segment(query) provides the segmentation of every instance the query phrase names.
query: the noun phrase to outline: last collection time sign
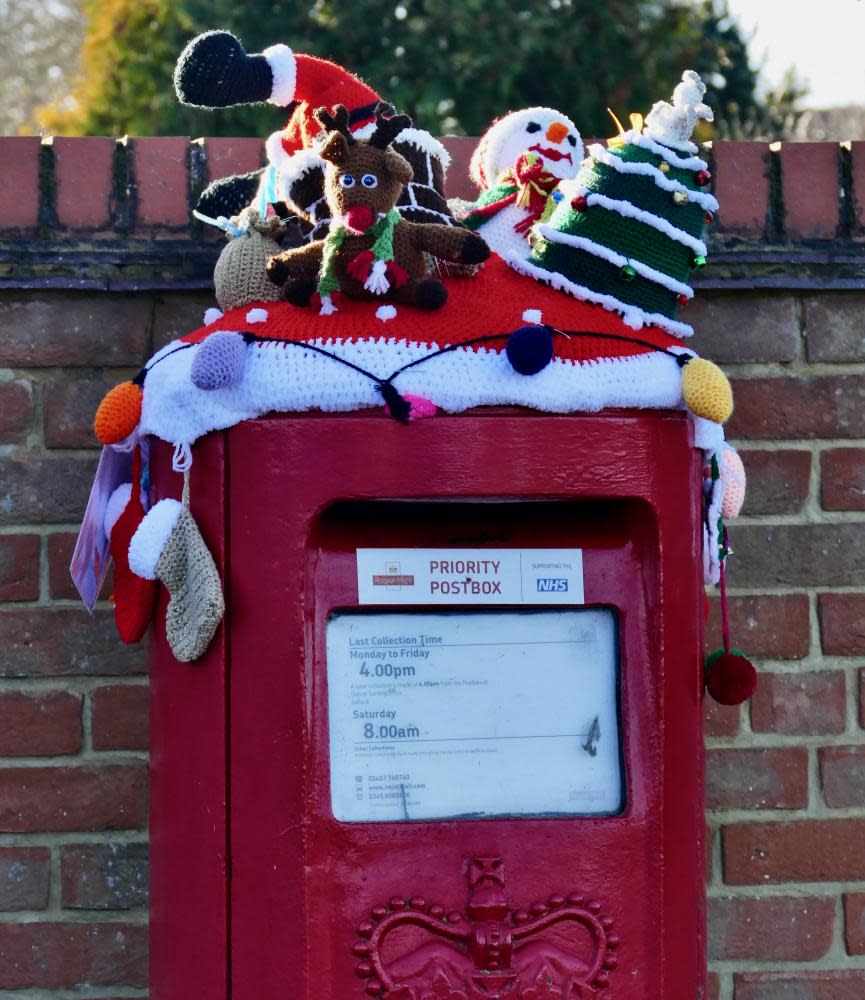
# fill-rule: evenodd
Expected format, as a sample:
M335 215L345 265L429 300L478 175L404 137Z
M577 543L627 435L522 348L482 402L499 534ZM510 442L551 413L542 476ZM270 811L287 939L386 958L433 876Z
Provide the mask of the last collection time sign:
M332 616L327 627L327 653L332 809L338 821L357 822L533 815L608 815L620 810L623 795L619 730L616 625L613 612L603 609L351 613Z

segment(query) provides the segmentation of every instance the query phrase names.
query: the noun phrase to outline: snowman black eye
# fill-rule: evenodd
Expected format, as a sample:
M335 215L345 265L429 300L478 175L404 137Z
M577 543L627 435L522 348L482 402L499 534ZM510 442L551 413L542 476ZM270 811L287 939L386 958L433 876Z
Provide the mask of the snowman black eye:
M529 133L533 133L537 132L541 130L541 124L534 122L529 122L526 127L526 131Z
M339 182L343 188L352 188L355 184L355 177L350 174L342 174L339 178Z
M362 175L361 182L364 187L371 189L377 187L378 180L376 176L370 173Z
M568 143L573 147L577 146L576 145L576 137L572 135L568 134L567 139Z

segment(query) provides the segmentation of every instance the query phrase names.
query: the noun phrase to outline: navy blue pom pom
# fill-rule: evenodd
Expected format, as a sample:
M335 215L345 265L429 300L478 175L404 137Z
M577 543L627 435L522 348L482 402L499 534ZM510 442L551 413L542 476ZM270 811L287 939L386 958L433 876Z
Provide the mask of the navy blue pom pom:
M551 362L553 355L553 340L548 327L539 325L528 325L518 329L511 334L506 345L506 354L510 363L516 372L523 375L534 375L541 371Z

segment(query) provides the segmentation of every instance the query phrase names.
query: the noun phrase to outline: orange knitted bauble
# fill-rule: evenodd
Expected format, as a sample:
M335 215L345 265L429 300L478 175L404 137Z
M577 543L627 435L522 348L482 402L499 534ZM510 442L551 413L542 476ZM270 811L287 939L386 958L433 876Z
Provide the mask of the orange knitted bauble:
M116 386L108 392L99 405L94 421L94 431L100 444L105 445L120 443L136 429L141 417L143 392L135 382L127 381Z

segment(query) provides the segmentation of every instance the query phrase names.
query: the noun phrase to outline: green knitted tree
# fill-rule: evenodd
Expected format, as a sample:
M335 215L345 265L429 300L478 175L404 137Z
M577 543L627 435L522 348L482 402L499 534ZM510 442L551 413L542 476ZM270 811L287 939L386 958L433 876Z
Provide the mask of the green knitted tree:
M657 102L641 130L635 127L605 145L594 144L576 179L560 185L563 196L547 221L535 226L533 251L527 261L509 260L510 265L579 298L619 312L630 326L658 325L679 336L691 335L691 328L675 319L677 308L694 295L686 281L692 268L705 265L707 249L701 238L705 222L710 221L718 203L706 188L711 176L690 138L697 118L712 119L712 112L701 100L706 88L696 73L687 70L673 95L673 103Z

